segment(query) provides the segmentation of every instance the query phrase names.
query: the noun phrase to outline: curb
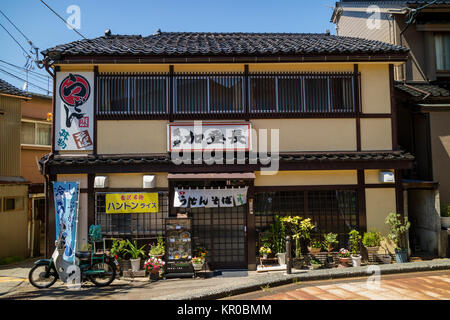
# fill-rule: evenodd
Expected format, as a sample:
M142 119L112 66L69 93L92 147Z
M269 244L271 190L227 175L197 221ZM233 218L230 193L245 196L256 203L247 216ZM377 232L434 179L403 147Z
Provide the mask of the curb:
M167 299L176 300L213 300L246 293L261 290L261 286L268 285L271 287L275 287L288 284L292 284L294 280L299 281L308 281L353 278L356 277L367 277L373 274L374 270L367 267L375 266L379 267L380 275L407 273L444 270L450 269L450 259L442 259L444 260L432 261L413 262L402 264L374 265L333 269L324 269L311 271L288 275L283 273L269 275L262 281L258 281L254 280L249 283L234 286L230 286L205 292L192 293L189 295L167 297Z

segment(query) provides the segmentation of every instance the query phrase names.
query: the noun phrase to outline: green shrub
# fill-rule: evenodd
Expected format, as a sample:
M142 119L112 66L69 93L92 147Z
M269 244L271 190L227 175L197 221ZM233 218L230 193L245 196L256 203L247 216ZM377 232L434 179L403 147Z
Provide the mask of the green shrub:
M373 229L368 232L364 233L363 239L362 242L365 247L378 247L380 246L382 237L380 232L377 232L376 229Z

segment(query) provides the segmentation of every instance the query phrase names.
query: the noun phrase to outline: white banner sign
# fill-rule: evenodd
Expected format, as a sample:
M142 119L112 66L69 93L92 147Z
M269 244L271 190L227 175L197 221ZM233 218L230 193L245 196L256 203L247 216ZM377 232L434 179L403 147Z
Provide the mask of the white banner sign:
M198 123L178 123L168 124L168 152L175 151L189 150L193 151L206 150L221 150L226 151L230 150L242 151L246 151L250 150L251 142L251 123L208 123L199 121Z
M76 150L92 150L93 146L94 132L93 128L94 124L94 96L93 92L94 82L94 72L77 72L73 73L67 72L56 72L56 92L55 101L56 105L55 114L55 150L73 151Z
M191 207L191 208L204 207L210 208L215 207L230 207L243 205L247 203L247 191L248 187L224 189L183 189L175 188L174 203L174 207L180 207L184 208Z

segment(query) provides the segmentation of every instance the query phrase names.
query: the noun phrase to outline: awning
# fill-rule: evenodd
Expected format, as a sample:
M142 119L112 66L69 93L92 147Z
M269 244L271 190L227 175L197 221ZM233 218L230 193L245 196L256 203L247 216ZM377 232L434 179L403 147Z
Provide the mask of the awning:
M212 180L250 180L255 179L255 175L252 171L247 173L200 173L172 174L168 173L168 179L175 180L203 180L207 179Z

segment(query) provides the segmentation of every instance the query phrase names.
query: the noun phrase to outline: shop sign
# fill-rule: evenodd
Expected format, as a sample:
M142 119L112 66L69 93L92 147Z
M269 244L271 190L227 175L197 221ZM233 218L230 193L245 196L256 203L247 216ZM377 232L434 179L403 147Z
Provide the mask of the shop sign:
M57 72L56 77L55 114L55 150L71 151L86 150L93 150L94 138L94 132L93 128L94 122L94 96L93 92L94 84L94 72L79 72L75 73L65 72Z
M105 200L106 214L123 213L154 213L159 211L158 193L110 193L106 195Z
M192 123L174 123L168 124L168 152L188 150L195 151L208 150L239 151L249 151L251 144L251 123L225 123L205 122L199 121Z
M174 207L190 208L207 207L205 208L222 207L231 207L243 205L247 203L247 193L248 187L242 187L238 188L216 189L184 189L175 188Z

